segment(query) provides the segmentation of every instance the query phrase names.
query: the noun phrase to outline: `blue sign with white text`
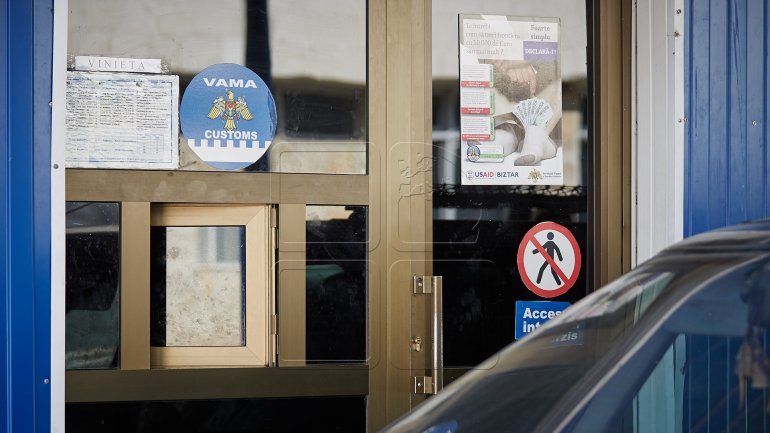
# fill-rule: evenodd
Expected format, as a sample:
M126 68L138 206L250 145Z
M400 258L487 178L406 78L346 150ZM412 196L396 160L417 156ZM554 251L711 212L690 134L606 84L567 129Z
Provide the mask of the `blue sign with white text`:
M561 312L572 304L565 302L537 301L516 301L515 306L515 338L519 339L534 331L541 326L547 321L561 314Z
M454 420L450 420L433 426L423 431L423 433L456 433L458 430L458 422Z
M264 155L272 142L277 125L275 104L272 94L262 79L248 68L235 64L217 64L208 67L196 75L185 90L180 107L180 124L184 138L189 148L205 162L213 167L226 170L236 170L244 168L254 163Z

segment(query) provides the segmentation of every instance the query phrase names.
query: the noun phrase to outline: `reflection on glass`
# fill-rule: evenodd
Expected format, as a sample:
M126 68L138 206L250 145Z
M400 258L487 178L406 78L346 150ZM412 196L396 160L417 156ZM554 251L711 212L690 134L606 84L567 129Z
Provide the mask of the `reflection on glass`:
M587 248L588 195L587 148L587 27L585 2L566 0L542 0L534 2L443 0L433 2L432 14L433 130L433 205L434 275L443 275L444 305L444 360L447 367L464 367L476 365L512 341L515 334L515 301L540 299L523 285L516 269L516 250L526 231L541 221L553 221L567 227L577 239L585 263L591 263ZM546 73L536 77L535 94L541 97L561 93L561 117L555 127L562 132L555 140L563 155L564 186L533 185L461 186L460 94L458 48L458 14L505 15L523 17L558 18L560 23L560 56L556 65L560 70L561 88L554 88L558 83L544 81ZM521 99L513 79L502 71L496 72L495 114ZM573 302L585 295L588 289L586 271L584 266L575 285L567 294L551 300Z
M153 227L151 234L152 259L151 266L152 289L151 294L152 346L245 346L245 229L241 227Z
M306 240L307 244L306 263L306 312L306 355L308 363L363 363L366 359L367 281L367 226L365 206L306 206Z
M119 57L164 59L169 74L179 75L182 94L194 75L210 65L221 63L233 63L246 66L258 74L270 88L275 99L278 117L278 128L268 154L244 170L346 174L366 173L366 103L367 20L366 1L317 0L312 2L277 0L235 0L222 3L203 0L168 0L160 2L152 0L118 1L71 0L69 4L68 50L71 55L103 55ZM187 170L212 170L187 147L186 141L180 134L180 168Z
M116 203L67 202L66 207L66 306L65 345L67 369L101 369L118 367L120 334L120 206Z

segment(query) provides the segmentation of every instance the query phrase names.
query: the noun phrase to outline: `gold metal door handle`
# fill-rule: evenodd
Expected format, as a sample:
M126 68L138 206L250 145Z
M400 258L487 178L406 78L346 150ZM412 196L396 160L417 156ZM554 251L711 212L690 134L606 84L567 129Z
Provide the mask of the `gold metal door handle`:
M434 393L438 393L443 387L443 302L442 277L440 276L432 276L434 289L433 292L433 313L432 318L433 324L432 328L433 332L432 359L432 373L434 389Z
M414 377L414 388L416 394L437 394L443 387L443 304L442 297L443 293L441 276L413 276L413 293L418 294L428 294L432 295L431 333L431 377L420 376ZM412 343L413 350L420 352L422 347L422 339L418 337L414 337Z

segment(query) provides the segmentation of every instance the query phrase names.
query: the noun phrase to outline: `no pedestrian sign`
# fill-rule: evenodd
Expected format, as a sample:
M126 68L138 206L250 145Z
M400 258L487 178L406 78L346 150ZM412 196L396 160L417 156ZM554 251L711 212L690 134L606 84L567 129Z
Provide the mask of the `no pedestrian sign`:
M575 238L569 230L563 226L553 222L543 222L535 226L527 232L519 246L517 257L517 263L520 276L523 282L528 289L539 296L545 298L554 298L567 292L575 283L579 275L581 267L581 256L579 247Z

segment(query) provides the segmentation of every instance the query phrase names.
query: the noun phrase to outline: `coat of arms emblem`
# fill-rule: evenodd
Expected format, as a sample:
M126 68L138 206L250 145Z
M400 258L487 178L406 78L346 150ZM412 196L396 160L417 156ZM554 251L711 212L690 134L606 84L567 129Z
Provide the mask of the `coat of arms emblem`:
M232 131L236 129L238 122L242 119L248 121L252 120L253 116L250 111L243 96L239 96L236 101L234 93L227 88L225 92L226 99L221 96L216 97L208 114L208 118L213 120L219 117L224 123L224 128L228 131Z

